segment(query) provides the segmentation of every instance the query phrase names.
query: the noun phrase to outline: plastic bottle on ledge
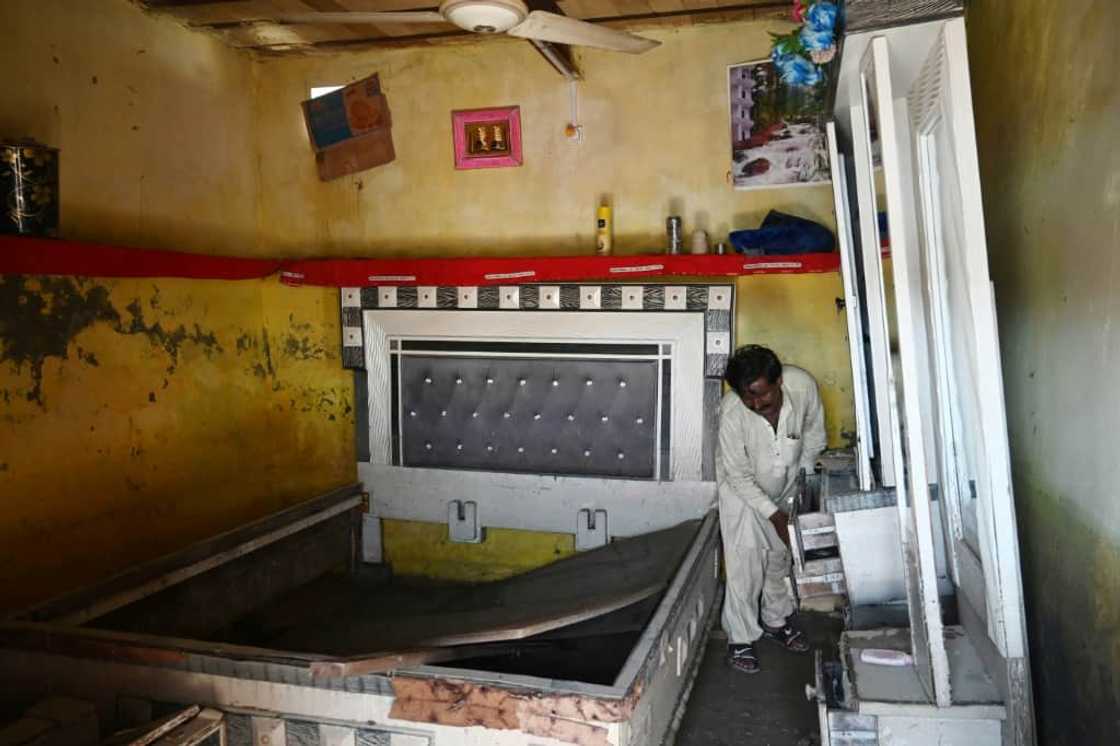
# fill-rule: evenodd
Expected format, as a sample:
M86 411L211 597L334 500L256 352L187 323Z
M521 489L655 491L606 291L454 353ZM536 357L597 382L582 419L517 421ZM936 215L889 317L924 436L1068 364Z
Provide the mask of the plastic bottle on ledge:
M596 254L600 256L607 256L611 255L613 246L613 226L612 211L610 206L604 202L597 208L596 227Z

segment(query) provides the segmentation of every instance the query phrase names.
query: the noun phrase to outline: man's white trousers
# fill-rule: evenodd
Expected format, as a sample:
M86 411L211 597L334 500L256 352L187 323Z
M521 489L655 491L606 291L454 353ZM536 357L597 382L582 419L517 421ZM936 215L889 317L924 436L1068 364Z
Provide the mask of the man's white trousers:
M726 589L721 623L728 636L729 644L753 643L763 635L759 619L769 627L781 627L794 610L794 603L788 583L791 558L790 553L771 522L736 497L720 495L720 520L726 571Z

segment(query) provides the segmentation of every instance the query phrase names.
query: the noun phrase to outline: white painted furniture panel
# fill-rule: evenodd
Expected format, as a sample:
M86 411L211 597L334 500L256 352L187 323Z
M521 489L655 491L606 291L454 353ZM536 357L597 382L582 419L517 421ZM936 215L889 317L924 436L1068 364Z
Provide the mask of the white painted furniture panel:
M716 482L663 482L554 476L500 472L462 471L442 469L407 469L389 465L358 463L359 478L370 492L371 510L376 517L441 523L447 520L448 504L455 500L475 502L479 526L571 533L575 533L580 510L607 511L609 536L630 536L662 529L703 516L716 502Z
M894 282L893 304L897 327L901 380L895 380L893 366L888 366L889 409L893 433L900 440L896 446L896 463L904 463L898 449L905 437L906 473L897 482L903 565L907 583L914 658L919 677L939 706L949 706L951 699L949 672L937 589L930 505L924 414L928 409L928 367L923 367L924 335L915 334L923 325L920 268L916 252L907 119L900 129L891 77L891 48L885 36L875 36L866 50L859 78L855 79L866 111L879 136L885 188Z
M850 219L851 212L848 201L848 188L844 157L838 151L835 123L826 124L832 177L835 211L837 219L837 234L840 253L850 359L857 424L857 438L856 453L858 482L860 490L870 490L873 485L870 459L874 453L874 445L868 387L861 302L856 271L857 258L853 241Z
M363 314L366 341L366 367L369 390L370 458L373 464L390 464L391 435L389 343L391 339L413 339L469 341L563 342L630 343L651 342L671 345L671 476L674 481L699 481L702 477L702 449L704 422L703 390L706 339L702 314L687 312L590 314L578 312L532 311L488 312L484 314L418 310L407 312L368 310Z
M1004 656L1024 655L1021 588L1016 527L1012 496L995 312L989 277L967 66L963 21L946 23L943 36L931 52L925 69L911 90L923 223L921 245L930 281L931 304L938 323L931 325L931 342L938 355L943 411L941 465L947 498L960 514L958 539L980 556L984 570L988 632Z
M844 147L850 143L857 188L871 358L868 374L877 433L880 437L879 467L892 463L898 484L903 553L919 679L932 685L938 707L930 713L911 713L902 720L881 722L880 743L996 742L1011 746L1030 746L1035 740L1019 561L993 291L988 272L964 19L959 17L853 34L845 37L836 100L836 122ZM938 667L944 649L930 575L934 567L946 565L955 587L963 628L1004 700L1007 716L998 733L988 724L979 730L945 723L943 713L959 711L956 678L951 690ZM875 213L887 209L893 294L884 278ZM891 331L896 331L897 357L883 353ZM941 500L930 504L925 484L937 482ZM872 121L882 144L874 149L869 135ZM949 655L949 666L956 677L958 665ZM885 449L895 437L893 452Z

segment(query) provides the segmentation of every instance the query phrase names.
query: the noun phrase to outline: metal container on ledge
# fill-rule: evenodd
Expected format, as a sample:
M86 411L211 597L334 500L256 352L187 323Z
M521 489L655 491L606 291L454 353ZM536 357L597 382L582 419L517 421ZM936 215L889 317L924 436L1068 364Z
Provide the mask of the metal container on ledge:
M0 234L57 237L59 221L59 151L32 140L0 141Z
M670 216L666 222L667 237L666 254L675 255L680 253L683 246L683 230L681 216Z

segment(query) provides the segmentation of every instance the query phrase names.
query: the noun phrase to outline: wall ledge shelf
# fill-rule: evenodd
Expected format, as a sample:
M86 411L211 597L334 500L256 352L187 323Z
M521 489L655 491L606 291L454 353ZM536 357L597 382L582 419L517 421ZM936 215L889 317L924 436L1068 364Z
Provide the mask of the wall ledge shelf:
M482 257L414 259L365 259L313 260L293 263L282 270L281 278L285 283L351 287L376 285L457 286L508 285L526 283L605 281L632 282L641 278L738 276L760 274L790 274L836 272L840 269L838 252L781 256L705 255L673 255L659 254L612 256Z
M647 278L740 276L762 274L793 274L839 272L838 252L779 256L641 254L614 256L471 257L398 259L255 259L114 246L78 241L0 236L0 274L65 275L95 277L173 277L203 279L260 279L278 272L281 282L295 286L355 287L376 285L425 286L470 286L615 280L621 283Z

